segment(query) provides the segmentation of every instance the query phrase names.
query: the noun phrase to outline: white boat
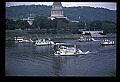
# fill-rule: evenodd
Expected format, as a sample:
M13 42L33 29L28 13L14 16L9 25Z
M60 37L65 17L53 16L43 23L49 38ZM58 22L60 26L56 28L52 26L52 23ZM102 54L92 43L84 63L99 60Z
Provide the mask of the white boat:
M93 41L97 41L95 39L90 36L82 36L78 39L80 43L81 42L86 42Z
M59 42L55 43L55 45L69 45L71 43L68 43Z
M56 44L52 41L43 39L40 39L35 41L35 45L39 46L44 45L52 45Z
M59 55L61 56L72 55L87 54L89 53L89 51L85 52L84 52L78 49L75 48L77 47L72 47L60 46L60 48L53 54L56 55L60 56Z
M97 41L101 41L99 40L95 40L93 37L89 36L82 36L77 40L80 42L84 42Z
M99 44L104 45L114 45L115 43L115 42L107 39L105 40L104 40Z
M15 42L18 43L28 43L33 42L30 37L30 39L29 39L25 37L14 37Z

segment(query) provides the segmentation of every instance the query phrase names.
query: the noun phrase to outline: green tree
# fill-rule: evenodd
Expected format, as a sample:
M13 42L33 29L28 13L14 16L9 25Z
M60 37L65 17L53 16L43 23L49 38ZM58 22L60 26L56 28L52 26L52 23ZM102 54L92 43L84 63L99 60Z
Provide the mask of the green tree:
M78 27L77 23L75 22L70 22L70 20L67 26L67 29L70 29L71 33L75 33L73 34L77 33Z
M103 24L103 31L106 33L116 33L116 24L110 21L104 21Z
M33 21L33 27L39 29L39 28L42 29L44 28L45 30L47 27L48 20L47 17L42 16L38 16L34 18L36 19Z
M78 24L78 28L81 29L85 29L86 28L85 25L86 23L82 21L81 20Z
M12 20L14 19L6 19L5 23L6 25L6 30L14 30L15 28L15 21Z
M66 23L61 20L59 20L57 24L57 29L65 29L67 25Z

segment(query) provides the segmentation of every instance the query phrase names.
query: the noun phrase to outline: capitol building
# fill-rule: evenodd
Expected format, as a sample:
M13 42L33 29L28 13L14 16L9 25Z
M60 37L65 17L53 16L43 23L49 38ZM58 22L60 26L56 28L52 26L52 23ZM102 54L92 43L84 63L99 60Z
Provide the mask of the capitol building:
M64 17L63 10L63 8L61 2L53 2L53 3L51 11L51 16L49 17L48 18L52 20L56 18L63 18L67 19L68 21L68 18L66 17Z

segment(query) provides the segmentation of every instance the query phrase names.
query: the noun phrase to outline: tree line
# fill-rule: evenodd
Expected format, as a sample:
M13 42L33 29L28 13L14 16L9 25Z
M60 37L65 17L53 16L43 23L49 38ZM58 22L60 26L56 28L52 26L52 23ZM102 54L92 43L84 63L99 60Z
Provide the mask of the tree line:
M104 8L97 8L86 6L81 6L77 7L63 7L64 16L69 18L71 20L80 20L89 21L102 20L100 21L106 20L116 22L116 10L111 10ZM31 14L35 16L44 16L48 17L52 14L50 14L52 6L40 5L19 5L21 6L16 6L6 7L6 14L5 12L6 16L5 14L6 18L16 19L14 20L20 19L26 17L27 17Z
M111 21L106 20L106 21L97 20L93 21L85 21L81 20L78 22L72 22L69 20L68 20L61 18L57 19L57 18L53 20L48 19L46 16L36 16L34 19L33 23L34 24L30 25L29 24L27 21L23 20L18 20L14 21L16 20L6 18L6 22L5 20L6 26L6 30L19 30L17 29L26 30L36 30L37 33L42 34L68 34L72 33L73 34L81 34L83 30L92 30L90 31L96 30L98 31L103 30L104 33L115 33L116 31L116 23Z

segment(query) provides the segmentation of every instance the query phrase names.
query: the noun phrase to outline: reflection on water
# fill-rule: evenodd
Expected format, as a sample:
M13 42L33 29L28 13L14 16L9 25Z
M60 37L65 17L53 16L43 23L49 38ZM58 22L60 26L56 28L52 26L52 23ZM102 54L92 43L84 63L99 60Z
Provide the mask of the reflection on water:
M54 60L53 64L52 68L53 66L53 69L56 69L54 71L54 75L59 76L59 73L62 67L61 57L54 57L53 62Z
M5 65L6 75L10 75L27 76L65 76L108 76L108 72L112 69L116 69L116 45L110 46L112 45L106 46L102 46L101 47L100 42L84 42L86 43L80 42L76 42L76 40L72 39L68 40L70 39L63 40L63 39L59 41L68 42L72 44L76 44L78 48L84 51L86 51L88 50L96 53L91 53L86 55L68 56L56 56L53 54L57 46L53 46L49 45L45 46L34 46L34 44L24 43L17 44L12 41L8 41L6 42L5 53Z
M36 51L40 53L46 53L47 50L48 53L47 54L53 53L52 52L54 46L52 45L48 45L46 46L36 46Z

